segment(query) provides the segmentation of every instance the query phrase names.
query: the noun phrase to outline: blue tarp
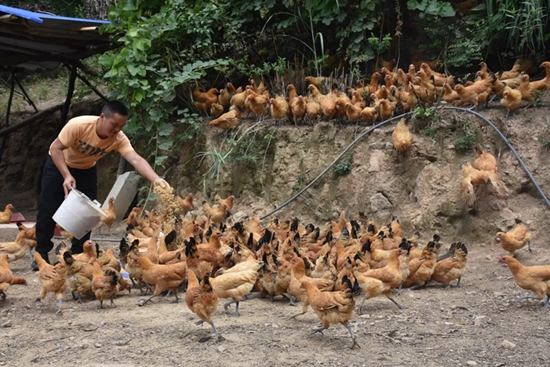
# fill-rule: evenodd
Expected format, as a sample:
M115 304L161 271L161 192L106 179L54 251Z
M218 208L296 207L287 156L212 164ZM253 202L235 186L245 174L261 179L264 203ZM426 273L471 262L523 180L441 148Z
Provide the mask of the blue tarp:
M23 18L34 21L39 23L43 23L43 19L53 19L65 21L76 22L83 22L99 24L108 24L109 21L96 20L80 18L73 18L53 15L33 12L28 10L22 9L1 5L0 6L0 13L4 13L13 15L18 17Z

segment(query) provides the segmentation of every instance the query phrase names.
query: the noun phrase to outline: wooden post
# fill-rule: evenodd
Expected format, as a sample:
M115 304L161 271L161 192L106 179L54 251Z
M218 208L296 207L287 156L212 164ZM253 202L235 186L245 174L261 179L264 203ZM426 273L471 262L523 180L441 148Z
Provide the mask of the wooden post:
M71 74L70 74L68 90L66 98L61 114L61 122L60 127L58 133L64 127L67 122L67 118L69 111L74 91L75 82L77 73L77 67L73 62L70 66Z
M9 126L9 120L11 109L13 97L15 86L15 76L13 72L11 74L11 85L6 114L6 128L10 127ZM1 164L3 152L5 148L5 146L8 136L4 136L3 140L2 138L2 143L0 147L0 164Z

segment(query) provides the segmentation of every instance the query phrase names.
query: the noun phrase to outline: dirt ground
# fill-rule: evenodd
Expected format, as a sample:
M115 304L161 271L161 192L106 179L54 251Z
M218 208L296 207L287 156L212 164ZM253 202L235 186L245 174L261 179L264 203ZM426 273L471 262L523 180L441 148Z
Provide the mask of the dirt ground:
M53 365L110 366L281 366L543 366L550 358L547 335L550 329L549 310L542 310L537 300L518 301L518 297L527 294L515 284L509 270L497 261L504 251L492 241L497 230L509 228L515 217L521 217L533 231L533 255L525 249L519 251L519 260L526 265L550 264L546 235L548 226L547 208L509 152L505 150L486 128L480 128L477 138L499 156L499 170L512 193L506 201L496 199L488 190L478 191L479 197L472 211L466 207L458 191L461 161L473 159L474 151L459 154L451 147L457 136L442 128L437 141L415 134L415 152L408 167L394 163L393 146L387 147L392 127L382 129L355 150L353 170L350 175L319 185L291 205L281 218L304 214L323 219L343 209L355 210L366 207L368 215L390 216L396 210L409 237L412 228L421 230L423 245L436 229L442 236L444 252L452 241L465 241L469 249L468 262L459 288L444 288L435 284L420 290L404 291L396 300L403 305L402 311L384 297L367 301L362 315L356 315L351 323L361 348L348 350L349 335L341 325L333 325L323 335L310 333L320 323L312 310L295 320L288 318L299 311L284 299L278 299L273 303L254 294L240 306L241 316L236 318L224 314L222 301L213 319L224 340L200 343L199 339L212 334L210 325L196 326L197 317L187 309L184 301L174 305L173 298L157 300L141 308L137 304L142 297L136 288L115 298L116 308L99 309L97 300L87 299L80 305L66 292L63 299L64 315L56 316L57 303L50 293L43 302L35 302L40 290L37 274L30 271L30 258L26 257L11 264L14 273L27 279L28 287L14 286L8 290L6 300L0 304L0 365L13 366ZM288 198L293 186L301 187L329 163L349 142L350 128L337 129L326 124L313 128L281 127L282 133L288 132L288 138L279 140L273 171L271 188L256 194L248 185L236 193L238 210L250 214L263 214ZM548 150L540 146L548 134L550 123L545 107L520 112L520 117L504 120L502 109L491 112L493 121L499 121L545 192L549 192ZM34 220L36 210L32 192L3 191L2 202L11 201L27 219ZM222 193L230 193L235 174L226 171L224 181L218 185ZM332 134L325 145L313 146L310 140L327 132ZM304 160L305 182L298 180L300 171L296 162ZM381 193L390 201L389 208L377 203ZM0 242L13 240L12 236L0 231ZM104 247L114 246L118 255L118 242L99 242ZM115 238L123 236L123 226L120 222ZM321 226L323 221L304 217ZM442 122L451 125L452 119L447 118Z
M7 299L0 306L0 365L13 366L52 365L113 366L156 365L253 366L475 366L506 366L543 365L550 357L546 339L550 324L546 316L550 310L541 310L537 301L518 302L517 297L526 293L515 285L508 269L496 262L502 251L499 245L469 244L468 264L459 288L443 288L437 285L414 291L405 290L397 299L404 307L401 311L384 297L367 301L362 315L356 315L351 323L361 349L346 349L350 340L346 330L340 325L332 326L323 334L311 335L311 329L319 324L313 310L294 321L288 318L298 311L282 298L273 302L256 294L240 305L241 317L225 316L221 302L213 319L224 340L200 343L199 339L212 334L210 325L196 326L197 317L187 309L184 301L173 303L174 298L158 299L142 308L137 305L142 297L136 289L118 296L115 301L116 308L99 309L97 300L86 299L82 305L74 301L68 291L63 297L63 316L56 316L57 303L50 293L43 302L35 301L41 289L36 273L30 271L30 258L26 257L12 263L12 272L27 279L28 286L13 286L7 293ZM545 263L549 260L541 248L535 248L533 255L521 249L519 259L528 264ZM113 246L118 254L118 243L100 242L105 247ZM0 241L10 240L6 234L0 233ZM121 223L115 237L122 235Z

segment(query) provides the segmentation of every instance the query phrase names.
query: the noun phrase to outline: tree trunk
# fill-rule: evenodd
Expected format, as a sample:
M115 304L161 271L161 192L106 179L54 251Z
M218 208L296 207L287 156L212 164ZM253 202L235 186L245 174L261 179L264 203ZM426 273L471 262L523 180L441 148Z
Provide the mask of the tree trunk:
M110 0L86 0L86 10L88 18L96 19L100 19L102 20L107 19L107 15L109 10L110 5Z

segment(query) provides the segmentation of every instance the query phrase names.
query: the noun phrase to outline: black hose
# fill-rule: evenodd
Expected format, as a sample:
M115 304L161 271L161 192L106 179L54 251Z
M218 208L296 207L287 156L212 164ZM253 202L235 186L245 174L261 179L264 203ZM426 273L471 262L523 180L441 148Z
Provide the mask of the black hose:
M272 215L286 206L308 189L325 174L326 174L331 167L335 164L358 142L365 136L376 129L392 121L406 117L412 114L412 111L381 122L362 133L349 145L344 150L330 165L305 187L295 195L280 206L259 218L262 220ZM550 202L532 175L519 155L515 150L508 140L494 124L484 116L477 112L469 109L458 107L446 106L441 108L447 110L456 110L470 113L480 118L492 127L503 140L513 153L536 188L549 207L550 207Z
M360 134L352 143L348 145L340 155L322 172L305 187L295 195L280 206L268 213L259 218L262 220L272 215L286 206L293 201L304 192L308 189L325 174L327 173L329 169L341 159L351 148L365 136L376 129L392 121L406 117L412 114L412 112L407 112L407 113L397 116L391 118L387 120L381 122L373 126L369 129Z

